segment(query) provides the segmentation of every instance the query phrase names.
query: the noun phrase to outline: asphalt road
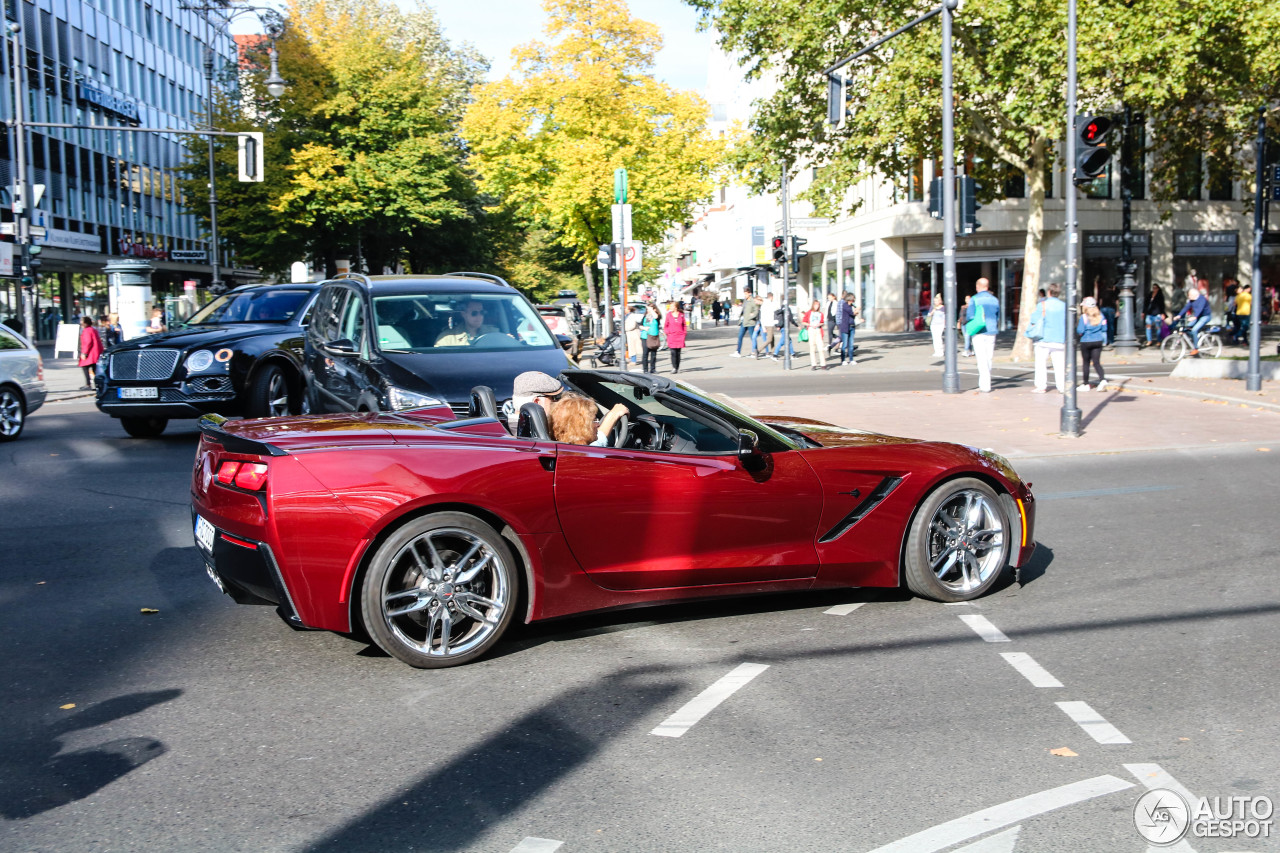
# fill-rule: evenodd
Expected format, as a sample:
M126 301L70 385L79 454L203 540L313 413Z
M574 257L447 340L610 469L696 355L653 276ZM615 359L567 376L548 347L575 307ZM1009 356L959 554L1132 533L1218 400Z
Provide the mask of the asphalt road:
M521 628L488 659L453 671L415 671L347 637L289 630L269 608L236 606L206 578L191 540L187 487L195 432L181 423L159 440L134 441L83 402L53 405L32 418L23 438L0 452L0 850L367 851L916 851L1144 851L1131 814L1147 784L1178 782L1197 796L1280 796L1280 642L1274 502L1277 460L1255 451L1030 459L1019 466L1039 496L1038 555L1021 580L970 606L947 607L888 592L799 595L652 609ZM1280 850L1274 839L1192 839L1182 852ZM733 672L739 689L721 699L677 713Z

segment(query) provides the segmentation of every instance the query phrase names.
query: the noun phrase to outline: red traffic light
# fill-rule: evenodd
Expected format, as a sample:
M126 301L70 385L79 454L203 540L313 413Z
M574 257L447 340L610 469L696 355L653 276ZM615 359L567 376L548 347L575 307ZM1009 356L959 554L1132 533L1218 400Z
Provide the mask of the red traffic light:
M781 236L775 236L772 241L772 247L775 251L785 248L785 239Z
M1105 138L1111 129L1114 123L1111 118L1104 116L1088 116L1078 126L1079 138L1084 145L1091 146L1103 146Z

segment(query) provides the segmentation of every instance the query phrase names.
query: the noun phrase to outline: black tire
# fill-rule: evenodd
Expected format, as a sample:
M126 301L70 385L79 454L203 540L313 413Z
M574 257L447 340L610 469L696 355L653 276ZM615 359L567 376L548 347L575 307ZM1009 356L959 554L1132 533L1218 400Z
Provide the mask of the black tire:
M919 508L909 532L904 557L904 575L908 588L918 596L942 602L966 601L982 596L995 586L1007 566L1010 545L1011 525L996 490L975 478L960 478L943 483L927 496Z
M19 438L25 426L26 412L25 399L18 389L8 386L0 387L0 442L11 441Z
M121 417L120 421L122 426L128 435L135 438L154 438L162 434L167 425L168 419L156 417Z
M416 668L441 668L465 664L485 654L498 642L513 618L520 592L516 560L505 540L493 528L473 516L456 512L440 512L417 517L399 528L377 548L361 586L361 619L373 642L390 655Z
M297 396L288 376L280 366L268 363L257 370L250 383L246 403L246 411L250 417L258 418L287 416L298 413Z

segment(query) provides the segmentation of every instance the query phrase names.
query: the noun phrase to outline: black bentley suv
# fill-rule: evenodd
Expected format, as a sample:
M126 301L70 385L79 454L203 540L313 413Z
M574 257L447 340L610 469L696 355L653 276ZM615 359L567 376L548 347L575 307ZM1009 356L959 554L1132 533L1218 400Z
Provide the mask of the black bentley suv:
M304 399L302 360L306 327L319 285L312 283L242 286L214 300L175 329L127 341L111 348L102 358L97 395L97 408L119 420L127 433L135 437L159 436L171 418L197 418L209 412L232 416L262 417L301 413Z

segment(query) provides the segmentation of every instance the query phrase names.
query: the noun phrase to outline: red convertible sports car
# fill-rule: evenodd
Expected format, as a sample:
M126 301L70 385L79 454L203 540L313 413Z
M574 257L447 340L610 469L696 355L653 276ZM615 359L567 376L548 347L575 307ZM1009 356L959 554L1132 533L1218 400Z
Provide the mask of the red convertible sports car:
M752 418L688 385L646 374L568 369L560 379L606 410L621 402L628 410L603 448L550 441L543 409L533 402L522 407L514 436L495 415L491 394L478 387L472 394L472 416L458 421L448 409L231 421L215 414L203 418L192 483L194 534L212 579L238 603L274 604L286 621L298 627L367 633L384 651L417 668L467 663L494 647L514 618L529 622L600 609L735 594L850 587L908 587L918 595L941 601L970 600L993 588L1006 565L1023 566L1034 550L1032 494L1005 459L993 453L946 443L897 438L796 418Z

